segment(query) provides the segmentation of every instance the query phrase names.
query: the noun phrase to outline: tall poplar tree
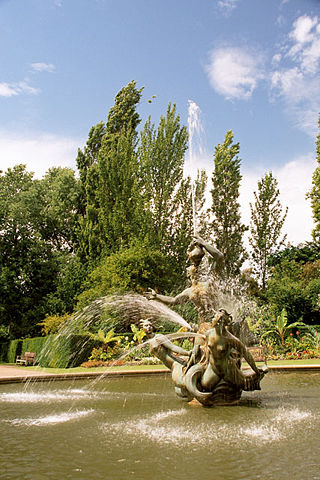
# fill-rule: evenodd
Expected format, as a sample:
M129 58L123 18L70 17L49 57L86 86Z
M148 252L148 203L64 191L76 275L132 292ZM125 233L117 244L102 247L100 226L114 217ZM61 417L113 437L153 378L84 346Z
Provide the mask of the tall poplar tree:
M213 216L212 227L215 245L224 254L224 262L223 273L228 277L239 274L240 268L247 256L242 240L243 234L248 228L241 223L240 206L238 199L241 179L240 166L241 162L238 156L239 152L239 143L233 143L233 133L231 129L227 133L223 144L219 144L215 147L214 164L214 169L212 179L213 187L211 191L212 199L212 204L211 211Z
M317 243L320 243L320 113L319 115L318 122L319 132L316 141L316 158L318 166L316 168L313 174L312 183L313 186L311 190L307 195L307 198L310 198L314 221L315 225L312 233L314 241Z
M77 160L82 194L81 213L79 220L79 252L80 257L94 264L104 255L116 250L121 246L127 245L137 229L137 217L132 214L136 209L134 202L138 199L136 178L138 174L138 165L135 151L137 139L137 128L140 122L140 118L136 110L142 94L142 89L136 89L136 81L131 81L126 87L122 88L116 96L114 106L110 109L106 123L100 122L90 130L87 143L83 151L79 150ZM133 229L128 226L128 220Z
M143 183L142 190L151 213L152 236L151 240L156 247L169 252L170 250L171 239L174 234L174 228L173 218L178 207L177 202L179 202L177 191L182 181L183 176L184 156L188 146L188 135L186 127L180 125L180 117L176 113L176 106L169 104L167 111L166 116L161 116L158 128L156 129L149 119L146 123L141 134L141 144L139 150L139 157L143 174Z
M149 117L141 133L139 152L139 161L141 169L141 193L144 198L144 204L147 209L148 224L146 234L151 245L165 254L171 263L173 269L183 280L185 271L187 248L193 233L192 198L192 183L190 177L183 177L185 154L188 147L188 135L186 127L180 124L180 118L176 111L176 106L169 103L166 116L161 116L159 124L157 128L152 124ZM195 181L195 197L200 225L203 216L204 196L207 179L205 172L201 171Z
M279 200L279 194L278 183L270 170L262 179L258 181L258 191L254 193L255 201L253 206L250 202L251 213L250 232L249 242L252 248L251 257L253 264L253 269L258 278L263 289L265 289L268 275L270 259L285 242L286 234L280 239L281 231L287 215L288 207L283 214L281 203Z

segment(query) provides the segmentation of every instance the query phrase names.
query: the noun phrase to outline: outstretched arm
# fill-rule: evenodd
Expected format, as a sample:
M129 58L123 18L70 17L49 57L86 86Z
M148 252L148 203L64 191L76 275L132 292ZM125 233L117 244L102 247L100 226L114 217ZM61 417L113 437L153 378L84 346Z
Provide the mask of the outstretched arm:
M148 292L145 294L149 300L153 299L161 302L168 305L176 305L181 304L189 300L190 298L191 293L191 289L189 288L187 289L186 289L181 293L174 297L167 296L158 294L153 290L152 289Z
M191 351L188 351L181 347L177 345L170 341L167 337L163 336L164 338L161 342L162 345L172 352L178 354L178 355L189 356L191 355Z
M221 270L222 266L223 259L223 255L218 249L211 245L200 237L198 236L194 236L193 238L194 242L205 249L213 258L215 262L215 268L218 272Z

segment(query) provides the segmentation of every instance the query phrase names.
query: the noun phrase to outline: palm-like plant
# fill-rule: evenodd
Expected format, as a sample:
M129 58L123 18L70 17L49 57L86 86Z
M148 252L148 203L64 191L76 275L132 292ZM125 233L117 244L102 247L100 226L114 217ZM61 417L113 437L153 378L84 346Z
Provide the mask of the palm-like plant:
M276 321L273 327L271 328L261 336L261 340L265 337L267 336L276 335L280 338L280 342L283 347L284 345L285 339L291 329L306 325L303 322L299 321L288 324L288 320L287 313L285 309L284 308L279 316L277 316Z
M99 333L92 334L94 333L90 333L91 338L95 340L100 341L105 346L112 346L122 340L122 336L115 335L115 333L113 329L110 330L105 334L103 330L101 328L98 332Z
M143 329L139 329L135 324L131 324L130 326L133 333L134 334L133 339L135 341L139 343L140 344L142 343L143 339L146 335L145 331Z

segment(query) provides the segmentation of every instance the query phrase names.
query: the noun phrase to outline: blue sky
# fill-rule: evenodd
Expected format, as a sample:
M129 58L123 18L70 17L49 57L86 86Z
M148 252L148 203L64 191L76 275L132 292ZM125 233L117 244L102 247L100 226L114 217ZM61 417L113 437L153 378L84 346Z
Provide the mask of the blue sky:
M211 176L213 149L229 129L233 129L235 141L239 141L243 177L241 199L244 221L249 222L249 203L258 178L271 168L279 181L283 204L289 206L289 213L285 228L292 243L310 239L312 224L310 208L304 194L310 188L312 172L315 166L315 142L320 104L320 0L96 0L0 0L0 166L2 170L17 163L27 163L28 168L40 176L52 165L74 166L77 148L85 143L90 127L105 118L117 92L132 79L145 88L139 112L144 122L149 114L155 123L166 110L168 102L176 103L183 123L190 124L190 105L194 107L199 128L194 130L192 169L203 166ZM156 95L151 104L147 100Z

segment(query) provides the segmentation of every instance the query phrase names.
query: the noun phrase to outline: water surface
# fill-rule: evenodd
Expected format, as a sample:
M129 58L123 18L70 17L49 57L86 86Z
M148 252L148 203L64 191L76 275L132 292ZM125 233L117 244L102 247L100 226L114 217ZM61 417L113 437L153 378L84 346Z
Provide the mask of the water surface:
M213 479L217 480L260 479L320 480L320 374L271 374L262 381L262 392L246 392L238 406L206 408L196 403L186 404L176 397L170 379L165 377L107 378L97 383L84 380L0 386L0 478L37 480L48 479L124 480L130 478L141 480Z

